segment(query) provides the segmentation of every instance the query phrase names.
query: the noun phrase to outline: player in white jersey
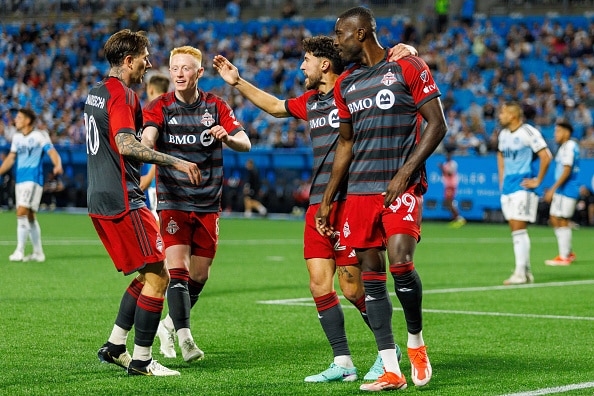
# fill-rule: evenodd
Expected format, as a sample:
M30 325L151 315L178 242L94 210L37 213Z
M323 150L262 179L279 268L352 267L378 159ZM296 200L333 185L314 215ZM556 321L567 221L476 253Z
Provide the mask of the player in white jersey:
M545 194L544 200L551 203L550 210L550 222L553 227L558 245L558 256L553 259L545 260L545 265L560 266L569 266L575 259L575 255L572 251L572 229L569 223L574 214L579 193L580 184L577 179L579 168L579 144L571 138L573 127L567 120L559 120L555 127L554 138L559 147L555 157L555 182Z
M41 240L40 227L35 215L39 208L43 190L43 156L47 153L53 164L53 175L59 175L63 173L61 158L52 143L47 132L35 129L34 127L37 116L31 109L20 109L15 118L15 125L18 132L13 138L10 151L0 167L0 175L9 171L16 162L16 183L15 187L17 223L17 247L13 254L9 256L9 261L34 261L41 262L45 261ZM25 256L25 245L30 236L34 251L31 255Z
M502 211L505 218L508 222L511 230L515 259L515 271L510 277L504 281L505 285L532 283L534 279L530 267L530 240L527 230L527 224L535 222L537 213L538 197L534 190L542 183L548 169L552 156L542 135L536 128L524 122L523 110L518 103L508 102L503 105L499 113L499 122L503 128L499 135L498 150L497 154ZM538 173L533 172L532 165L536 155L540 160Z

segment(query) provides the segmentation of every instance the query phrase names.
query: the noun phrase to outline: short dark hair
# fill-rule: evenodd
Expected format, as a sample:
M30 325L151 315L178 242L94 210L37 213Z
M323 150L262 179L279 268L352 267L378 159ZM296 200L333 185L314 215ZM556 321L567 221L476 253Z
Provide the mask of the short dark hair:
M303 39L302 42L303 49L306 53L310 53L319 58L326 58L332 63L332 69L335 74L341 74L345 68L338 51L334 45L332 38L327 36L319 35L312 37Z
M21 113L27 117L30 121L31 125L32 125L36 122L37 118L37 116L35 112L32 109L28 108L21 108L23 109L19 109L18 112Z
M167 92L169 89L170 82L167 76L160 74L155 74L150 77L148 84L154 87L158 92L162 94Z
M342 19L357 18L361 22L365 24L369 24L372 32L375 32L377 29L377 27L373 11L365 7L359 6L358 7L354 7L342 13L337 19Z
M113 34L106 42L104 46L104 55L111 66L121 66L126 56L130 55L136 57L140 55L150 45L150 41L143 31L133 32L129 29L123 29Z
M559 119L558 121L557 119L556 125L566 129L570 132L570 135L573 134L573 127L571 123L566 119Z

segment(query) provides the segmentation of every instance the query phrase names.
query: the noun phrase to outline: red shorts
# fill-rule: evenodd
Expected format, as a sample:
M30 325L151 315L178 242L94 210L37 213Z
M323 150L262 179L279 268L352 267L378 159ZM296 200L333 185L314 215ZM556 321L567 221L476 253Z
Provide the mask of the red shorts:
M191 255L211 258L215 257L218 244L219 226L219 213L188 212L176 210L163 210L159 212L162 235L164 243L166 248L176 245L186 245L191 247Z
M353 249L345 245L343 240L341 240L340 235L345 219L345 201L334 202L332 210L329 217L329 223L333 226L335 231L333 235L329 237L320 235L316 228L315 219L315 215L319 208L320 204L314 204L309 206L305 216L304 243L304 259L317 258L334 259L337 266L345 266L358 264L357 258Z
M165 257L163 242L155 218L147 207L129 211L125 216L115 219L109 219L92 217L93 224L99 236L110 256L117 270L127 275L142 269L148 264L164 261Z
M423 197L414 190L416 186L412 186L392 203L388 208L384 208L384 196L380 194L374 195L347 195L346 219L343 230L346 243L354 248L368 248L385 246L388 238L393 235L400 234L412 235L418 242L420 238Z
M457 188L454 186L446 186L444 189L444 199L449 200L453 200L455 197Z

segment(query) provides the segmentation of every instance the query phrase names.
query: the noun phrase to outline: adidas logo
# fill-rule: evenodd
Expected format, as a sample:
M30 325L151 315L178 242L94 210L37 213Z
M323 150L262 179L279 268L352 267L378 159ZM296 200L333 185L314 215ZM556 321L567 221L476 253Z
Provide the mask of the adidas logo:
M347 93L349 93L356 90L356 86L353 84L347 91Z
M413 222L415 221L411 214L407 214L403 219L403 220L408 221L413 221Z
M377 299L369 295L366 295L365 298L366 303L368 301L373 301Z
M184 285L183 285L179 283L178 283L174 285L169 288L180 288L185 289Z
M178 125L178 123L176 119L175 118L171 118L168 122L169 125Z
M398 288L398 291L401 292L409 292L413 291L413 289L407 288Z

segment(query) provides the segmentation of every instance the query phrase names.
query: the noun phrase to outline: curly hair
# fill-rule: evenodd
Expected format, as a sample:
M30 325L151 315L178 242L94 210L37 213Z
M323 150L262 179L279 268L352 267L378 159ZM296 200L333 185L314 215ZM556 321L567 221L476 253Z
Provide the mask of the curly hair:
M143 31L133 32L129 29L123 29L113 34L106 42L104 46L104 54L111 67L120 66L122 65L126 56L130 55L136 57L142 54L145 48L149 48L150 41Z
M332 71L336 74L341 74L344 69L344 65L338 51L334 45L332 37L320 35L309 38L305 38L302 42L303 48L306 53L310 53L319 58L320 57L328 59L332 65Z

